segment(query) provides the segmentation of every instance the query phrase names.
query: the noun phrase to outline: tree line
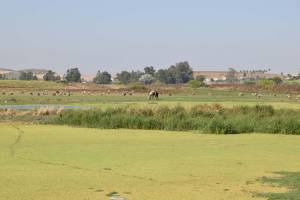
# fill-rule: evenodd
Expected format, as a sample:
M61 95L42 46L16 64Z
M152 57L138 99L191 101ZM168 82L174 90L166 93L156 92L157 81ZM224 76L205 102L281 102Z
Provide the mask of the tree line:
M137 82L140 82L144 84L151 84L157 81L167 84L173 84L186 83L193 79L193 71L189 63L185 61L186 62L180 62L170 66L169 68L156 70L153 66L149 66L145 67L143 71L127 71L125 70L117 73L114 81L117 83L126 84ZM81 74L78 68L69 68L62 79L68 82L82 82ZM93 82L97 84L108 84L112 83L112 76L109 72L105 71L101 71L99 70L94 77ZM43 78L46 81L54 81L61 80L61 77L57 76L53 71L48 71Z

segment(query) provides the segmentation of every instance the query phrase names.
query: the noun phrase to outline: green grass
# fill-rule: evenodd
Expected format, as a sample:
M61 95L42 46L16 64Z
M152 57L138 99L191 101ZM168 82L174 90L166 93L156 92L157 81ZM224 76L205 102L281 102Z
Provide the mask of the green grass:
M222 108L219 104L213 105L197 105L189 109L181 106L171 107L165 106L161 106L153 108L143 107L134 108L122 107L116 108L84 110L67 110L51 118L46 122L54 124L78 126L84 127L112 129L119 128L158 130L172 130L182 131L197 130L206 133L227 134L251 133L256 132L290 134L295 134L300 135L300 114L299 110L284 109L276 110L271 106L256 106L252 107L246 106L238 106L231 109L227 108Z
M259 104L260 105L271 105L277 108L281 108L300 109L300 99L297 100L295 95L290 99L288 99L286 94L278 94L275 98L271 92L261 93L263 98L259 99L251 95L251 93L246 93L242 96L239 96L239 92L237 91L226 89L201 88L197 89L191 89L187 87L177 90L176 86L165 86L164 91L160 96L159 101L150 102L147 97L147 93L136 93L132 96L123 96L121 91L117 92L115 91L108 95L103 95L102 93L107 90L103 86L90 83L88 84L66 84L42 81L2 81L0 83L0 105L13 105L36 104L51 104L74 105L79 105L97 107L115 107L121 105L134 105L132 106L147 105L151 106L162 105L175 106L179 104L185 107L191 107L197 104L211 104L218 103L225 107L231 107L235 105L247 105L251 106ZM100 90L89 95L78 92L72 92L72 96L53 96L52 93L57 90L69 89L85 90L82 88ZM36 92L42 92L45 90L51 90L48 95L42 96L44 95L38 96ZM120 90L132 90L123 86L113 86L115 89L119 87ZM34 95L30 95L30 92L34 92ZM1 92L6 92L5 96ZM12 91L14 95L9 95ZM172 93L172 96L171 96L167 93ZM168 88L169 92L165 89ZM196 95L192 95L193 92Z
M196 199L207 200L219 200L223 199L240 200L266 199L255 195L255 193L281 192L285 189L270 186L255 181L260 177L272 175L272 172L280 171L299 172L300 160L300 136L254 134L234 135L217 135L195 134L188 132L149 131L143 130L105 130L81 128L75 128L63 126L8 124L0 124L0 200L25 200L29 199L50 200L54 199L59 200L108 199L108 196L116 193L126 197L130 200L164 200L168 199L177 200L192 200Z
M300 172L277 172L274 174L278 176L276 177L263 177L259 179L262 183L267 184L269 184L276 187L283 187L288 189L290 191L284 192L277 192L261 193L257 195L259 196L268 198L268 200L299 200L300 198Z
M48 81L41 81L43 80L35 81L31 81L13 80L0 80L0 88L6 90L9 88L10 91L13 91L14 87L16 89L54 89L60 89L66 85L59 83Z
M232 92L216 91L212 94L204 93L200 93L194 96L185 94L179 94L171 96L165 95L161 95L159 101L149 101L147 98L147 94L136 94L133 96L123 96L120 94L114 94L103 96L100 93L92 95L83 95L77 93L71 96L38 96L36 95L32 96L28 94L0 95L0 105L13 105L36 104L53 104L74 105L78 105L98 107L109 107L121 105L148 105L152 106L161 105L167 105L174 106L178 104L186 107L190 107L200 103L205 104L203 103L210 104L218 103L226 107L231 107L234 105L271 105L277 108L283 108L300 109L300 101L295 99L289 99L284 95L280 95L276 98L266 94L261 100L248 94L240 98L236 92Z

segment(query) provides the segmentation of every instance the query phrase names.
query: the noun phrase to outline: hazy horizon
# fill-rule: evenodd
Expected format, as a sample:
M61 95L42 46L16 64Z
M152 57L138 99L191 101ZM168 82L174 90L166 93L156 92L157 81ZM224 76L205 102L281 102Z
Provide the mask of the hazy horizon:
M229 66L238 70L249 69L272 69L272 72L300 73L300 1L296 0L258 0L240 1L236 0L220 1L214 0L210 1L192 0L182 1L170 0L160 1L156 0L146 1L130 0L126 1L106 0L73 1L69 0L57 1L39 1L35 0L21 1L12 0L10 1L0 1L0 21L1 25L0 48L0 67L13 69L34 68L51 69L60 73L65 72L67 68L78 67L83 74L94 75L97 70L108 71L113 74L122 70L142 70L146 66L153 66L158 69L167 67L181 61L189 61L194 70L226 70Z

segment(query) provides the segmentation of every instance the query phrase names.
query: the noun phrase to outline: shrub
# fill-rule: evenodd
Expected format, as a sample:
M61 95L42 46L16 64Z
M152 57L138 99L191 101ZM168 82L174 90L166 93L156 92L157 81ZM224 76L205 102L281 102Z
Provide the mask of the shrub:
M190 88L194 88L195 89L205 85L204 83L197 80L191 80L187 83Z

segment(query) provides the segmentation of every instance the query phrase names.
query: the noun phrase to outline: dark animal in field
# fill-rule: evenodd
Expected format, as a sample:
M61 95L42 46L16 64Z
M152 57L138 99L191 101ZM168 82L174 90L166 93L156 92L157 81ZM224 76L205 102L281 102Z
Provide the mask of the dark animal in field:
M4 92L2 92L2 95L6 95L6 93Z
M170 96L172 96L172 93L167 94Z
M12 99L10 99L8 100L12 102L16 102L18 101L14 98L10 98Z
M40 93L38 91L37 95L40 96Z
M33 95L33 92L28 93L31 95Z
M240 94L239 92L239 96L244 96L244 93L241 92Z
M156 99L157 100L159 96L159 95L158 91L154 90L151 90L149 93L148 98L149 100L153 100Z
M10 95L14 95L13 91L12 93L11 91Z
M124 96L126 96L129 92L130 91L125 91L121 94Z

